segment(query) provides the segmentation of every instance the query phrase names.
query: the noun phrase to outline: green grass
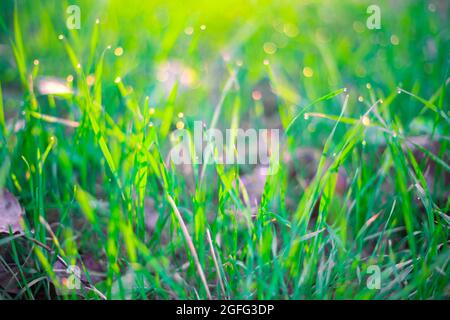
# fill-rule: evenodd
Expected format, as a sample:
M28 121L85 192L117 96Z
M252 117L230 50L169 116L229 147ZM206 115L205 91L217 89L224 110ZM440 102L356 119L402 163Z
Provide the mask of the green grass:
M448 67L449 55L448 4L444 1L380 1L382 29L369 31L365 25L369 1L160 1L3 1L0 6L0 185L15 195L25 210L23 235L4 234L0 238L0 274L11 280L8 287L0 280L0 299L448 299L450 290L449 207L449 130ZM170 135L180 120L189 131L195 120L204 120L208 128L281 128L282 134L281 156L283 163L277 174L260 178L254 165L177 166L166 159L172 143ZM82 282L80 291L63 289L66 275L57 270L76 264L82 268ZM71 93L43 94L39 86L47 77L59 78L73 89ZM67 30L65 8L72 3L81 7L81 30ZM381 289L371 289L366 285L371 264L381 269ZM263 99L251 99L256 89Z

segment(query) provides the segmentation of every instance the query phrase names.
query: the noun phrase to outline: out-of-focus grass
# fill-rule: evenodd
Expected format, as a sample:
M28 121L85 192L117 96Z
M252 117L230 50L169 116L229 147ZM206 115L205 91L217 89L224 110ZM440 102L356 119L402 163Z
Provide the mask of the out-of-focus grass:
M449 50L448 17L449 10L447 1L380 1L382 29L369 31L365 25L369 1L108 1L9 1L1 1L0 68L0 186L14 193L26 211L26 236L6 236L0 239L1 267L15 279L17 291L0 290L5 298L237 298L241 299L292 298L336 299L448 298L449 283L448 210L449 187L448 142L449 116L447 87ZM171 144L170 133L180 121L190 129L194 120L203 120L209 128L215 112L219 112L217 127L281 128L284 134L281 154L284 164L276 175L256 179L255 167L211 165L177 167L165 160ZM54 272L56 263L82 266L83 282L80 292L64 292L64 280ZM65 10L70 3L81 7L81 30L67 30ZM368 266L377 265L382 272L380 290L367 288ZM58 95L42 93L39 83L66 85L71 92ZM258 193L262 193L257 206L247 199Z

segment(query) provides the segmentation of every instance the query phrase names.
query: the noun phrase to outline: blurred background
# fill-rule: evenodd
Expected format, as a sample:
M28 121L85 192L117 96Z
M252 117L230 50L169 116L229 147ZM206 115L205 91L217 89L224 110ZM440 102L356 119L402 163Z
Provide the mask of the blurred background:
M399 85L427 97L431 96L447 78L449 44L448 16L450 3L444 0L424 1L420 0L394 1L259 1L105 1L34 1L18 0L20 24L22 29L27 63L30 67L35 59L40 61L39 75L65 78L74 72L63 46L57 36L62 34L69 38L85 69L93 49L90 45L96 19L100 19L97 53L111 44L113 50L105 56L104 78L111 80L103 86L111 108L119 102L113 81L119 75L127 87L141 99L150 96L155 107L167 96L176 80L180 83L180 93L176 108L194 118L210 119L216 102L232 69L240 69L239 74L242 98L242 107L249 115L262 111L255 108L254 90L262 92L255 94L269 110L281 103L290 108L294 105L302 105L337 88L347 87L363 97L367 96L366 83L387 95ZM20 92L19 77L9 43L12 33L14 0L5 0L0 4L2 23L0 37L0 80L4 89L6 109L12 113ZM381 8L381 30L370 30L366 27L367 9L373 3ZM68 5L78 5L81 10L81 29L69 31L66 26ZM269 71L263 60L269 61L272 70L280 80L277 97L273 95L269 87ZM396 113L406 120L418 110L409 103ZM93 65L85 74L95 73ZM359 108L357 103L350 108Z

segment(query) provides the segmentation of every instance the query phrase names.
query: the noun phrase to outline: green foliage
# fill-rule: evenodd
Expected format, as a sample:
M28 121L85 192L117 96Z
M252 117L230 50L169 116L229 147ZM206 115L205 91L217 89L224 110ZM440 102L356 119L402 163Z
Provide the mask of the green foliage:
M0 184L17 196L26 213L24 236L4 235L0 240L0 272L15 264L18 292L12 293L0 284L0 297L13 298L118 299L199 299L213 298L258 299L442 299L449 297L449 156L448 55L449 51L448 4L444 1L380 1L382 27L378 30L366 29L368 1L134 1L71 1L81 8L81 30L68 30L65 24L67 1L6 0L0 2ZM190 132L194 120L203 120L209 128L280 128L283 133L280 170L274 175L260 178L256 167L220 164L175 166L167 157L173 142L170 134L180 123ZM60 293L64 282L54 270L57 260L82 267L83 284L79 292ZM367 288L367 268L373 264L381 268L381 290ZM41 91L43 84L65 87L66 92L49 94Z

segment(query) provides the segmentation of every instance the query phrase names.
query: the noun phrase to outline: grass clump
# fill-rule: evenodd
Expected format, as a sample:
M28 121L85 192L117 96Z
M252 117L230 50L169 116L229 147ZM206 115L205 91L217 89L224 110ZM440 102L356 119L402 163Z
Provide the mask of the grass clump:
M365 28L367 2L238 1L128 2L113 0L107 2L75 1L81 10L80 30L66 29L66 2L6 0L0 3L0 188L9 190L23 206L23 232L3 234L0 239L0 297L8 299L441 299L449 298L449 161L447 148L449 128L448 87L448 5L442 1L381 1L382 27L378 31ZM167 157L174 142L170 134L179 127L191 132L195 120L204 120L206 128L277 128L281 130L280 168L275 175L262 176L258 165L176 165ZM79 267L80 289L68 290L68 281L75 281L65 271L68 266Z

